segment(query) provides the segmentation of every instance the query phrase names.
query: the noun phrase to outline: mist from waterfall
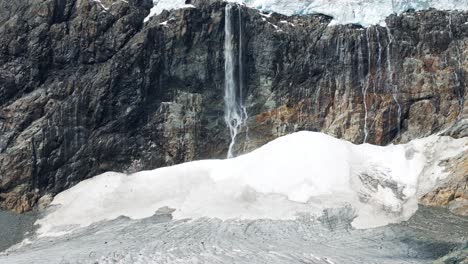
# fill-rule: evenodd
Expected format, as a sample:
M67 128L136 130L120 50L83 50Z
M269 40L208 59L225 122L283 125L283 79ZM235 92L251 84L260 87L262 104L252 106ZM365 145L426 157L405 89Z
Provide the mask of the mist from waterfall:
M224 45L225 61L225 94L224 98L225 104L225 120L229 129L231 140L228 151L227 158L231 158L234 157L233 149L235 145L237 135L247 119L247 112L242 102L243 98L243 85L242 46L242 16L240 8L238 13L239 17L239 42L238 44L239 54L236 61L235 46L234 26L232 22L233 18L233 7L231 4L227 4L225 8L225 41ZM236 83L236 62L238 63L238 79Z

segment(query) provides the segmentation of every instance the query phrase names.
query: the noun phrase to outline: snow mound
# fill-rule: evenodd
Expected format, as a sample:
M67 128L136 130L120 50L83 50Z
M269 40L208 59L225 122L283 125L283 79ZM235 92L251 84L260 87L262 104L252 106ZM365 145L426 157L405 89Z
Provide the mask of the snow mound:
M38 221L40 235L46 236L59 235L79 227L83 227L99 221L115 219L120 216L127 216L137 220L151 216L159 209L166 206L175 209L173 216L177 219L188 218L213 217L223 219L292 219L304 214L319 216L324 209L351 206L355 212L354 227L367 228L405 220L417 210L417 197L431 188L444 175L437 165L440 161L456 154L466 148L467 140L433 136L411 142L405 145L375 146L367 144L357 145L319 133L311 132L298 132L275 140L248 154L227 160L211 160L199 161L127 175L112 171L82 182L72 188L57 195L48 214Z
M391 14L404 12L409 9L420 10L435 8L441 10L468 10L468 0L303 0L299 1L283 0L231 0L228 2L233 2L242 3L250 7L258 9L267 12L275 12L286 15L300 15L322 13L334 17L332 24L346 24L351 23L360 24L366 26L378 24L385 25L385 18ZM185 0L154 0L154 6L145 22L152 16L160 13L165 9L169 10L183 7L185 4Z

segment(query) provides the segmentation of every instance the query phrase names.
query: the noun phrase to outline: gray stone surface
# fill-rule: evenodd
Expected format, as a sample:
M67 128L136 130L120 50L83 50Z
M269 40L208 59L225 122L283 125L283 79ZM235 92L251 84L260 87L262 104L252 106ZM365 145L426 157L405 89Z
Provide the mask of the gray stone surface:
M32 212L24 214L17 214L7 211L0 211L0 251L3 251L12 246L21 242L24 238L33 234L35 229L34 223L37 218L37 214Z
M49 263L178 263L249 263L299 263L322 264L338 263L387 264L428 264L450 253L445 259L453 259L457 261L438 263L464 263L468 258L463 252L468 234L468 219L452 215L445 210L422 208L408 222L379 228L364 230L356 230L349 228L350 219L348 213L337 210L328 211L318 221L305 216L293 221L253 220L236 220L222 221L217 219L171 220L170 215L163 215L167 208L152 217L141 220L132 220L121 218L96 224L72 234L53 238L31 238L32 243L0 253L0 263L10 264Z

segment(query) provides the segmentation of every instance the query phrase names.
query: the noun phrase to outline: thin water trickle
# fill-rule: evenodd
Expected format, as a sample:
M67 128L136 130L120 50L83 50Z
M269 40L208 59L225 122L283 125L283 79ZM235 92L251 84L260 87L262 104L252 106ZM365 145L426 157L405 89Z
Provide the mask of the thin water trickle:
M364 122L364 139L363 143L366 143L368 138L369 131L368 126L368 112L367 99L367 95L371 80L372 80L371 71L371 57L372 59L371 53L370 36L370 32L369 28L367 28L365 33L368 53L368 67L367 78L365 86L363 86L363 101L365 113Z
M378 46L379 49L378 50L377 69L377 84L380 88L381 85L382 77L382 72L381 68L382 64L382 46L380 38L380 32L378 28L376 28L376 34ZM374 87L373 92L376 93L375 86Z
M463 111L464 101L464 88L460 79L459 72L461 73L462 66L461 59L461 52L459 47L454 37L452 25L452 15L453 14L449 13L448 18L449 38L450 36L451 41L455 41L455 48L457 55L456 53L455 59L457 63L457 68L454 72L454 74L456 85L456 94L458 98L460 110L459 117L460 118Z
M397 106L398 111L397 112L397 123L398 121L397 128L398 130L396 138L400 138L401 128L401 106L398 99L399 92L398 90L398 86L394 84L393 79L394 72L393 69L391 59L391 46L394 40L389 27L386 27L388 39L387 48L386 47L387 57L387 65L388 81L391 88L391 91L393 99Z
M367 120L367 114L368 116L366 98L367 94L367 90L368 82L363 79L365 79L364 66L364 57L362 49L362 41L361 36L359 36L358 41L358 75L361 88L362 96L363 96L364 114L365 114L364 119L364 139L363 143L366 143L368 135ZM367 32L367 28L366 30L366 39L368 43Z

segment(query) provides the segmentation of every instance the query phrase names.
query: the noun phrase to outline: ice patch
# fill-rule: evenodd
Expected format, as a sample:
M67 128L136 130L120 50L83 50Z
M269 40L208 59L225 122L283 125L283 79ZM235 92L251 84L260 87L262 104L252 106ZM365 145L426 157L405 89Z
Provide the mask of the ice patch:
M367 26L378 24L385 26L385 18L394 13L398 14L406 11L410 9L421 10L432 8L443 10L468 10L468 1L464 0L305 0L301 1L281 0L232 0L228 2L243 3L249 7L258 9L267 12L275 12L286 15L296 15L315 14L319 13L331 16L334 18L331 24L345 24L352 23ZM185 4L185 0L154 0L154 6L150 14L145 20L146 22L151 16L159 14L164 9L168 10L182 8Z
M278 0L234 0L233 2L244 3L248 6L254 8L264 11L275 12L286 15L298 15L313 14L320 13L334 17L332 24L347 24L352 23L367 26L378 24L383 25L386 17L394 13L398 14L406 11L410 9L421 10L432 8L443 10L468 10L468 1L464 0L370 0L308 0L300 1Z
M92 0L97 3L101 6L102 9L103 7L104 11L109 11L109 7L107 7L100 1L102 0ZM120 0L120 1L128 4L128 1L126 0ZM115 3L110 4L113 5L117 3Z
M414 141L405 145L376 146L368 144L357 145L319 133L309 132L298 132L275 140L248 154L227 160L208 160L194 162L127 175L113 172L109 172L82 182L72 188L57 195L48 214L37 222L40 226L38 233L44 236L59 235L79 227L83 227L102 220L111 220L123 215L136 219L146 218L154 214L158 209L166 206L176 209L173 215L176 219L189 218L212 217L223 219L294 219L301 213L320 215L324 209L351 206L357 215L352 225L358 228L374 227L405 220L417 210L417 197L430 189L444 174L438 168L439 161L455 155L467 148L468 140L434 136ZM435 170L439 170L436 175L431 174Z
M92 0L97 3L106 11L108 11L108 8L104 6L100 0Z
M195 6L190 4L185 4L185 0L153 0L154 5L147 17L144 18L144 22L147 22L152 17L159 14L164 10L169 10L187 8L195 8Z

